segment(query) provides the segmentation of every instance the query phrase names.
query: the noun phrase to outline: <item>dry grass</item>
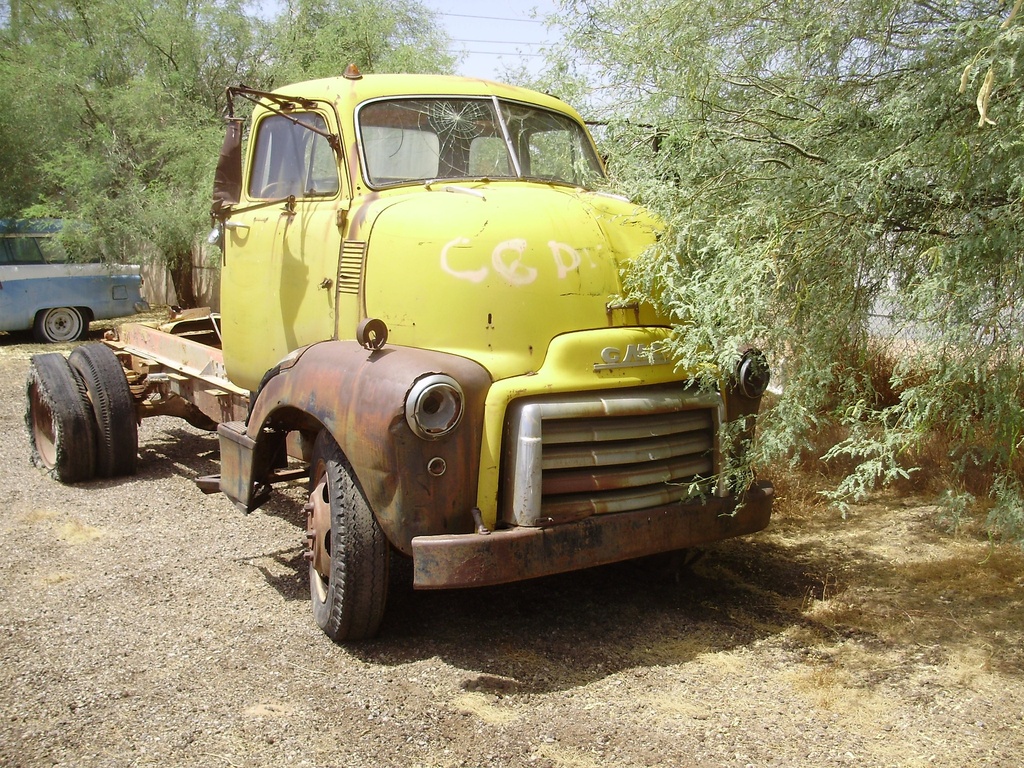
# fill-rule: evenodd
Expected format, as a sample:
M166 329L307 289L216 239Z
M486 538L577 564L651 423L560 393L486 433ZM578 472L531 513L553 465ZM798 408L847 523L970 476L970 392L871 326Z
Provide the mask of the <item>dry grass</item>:
M1024 627L1018 618L1024 614L1024 551L1016 545L995 543L980 530L963 530L955 536L943 530L938 521L938 507L890 492L871 503L855 507L846 525L836 525L836 515L816 504L801 509L790 500L771 533L791 551L828 551L829 559L815 557L805 576L807 583L800 611L807 622L788 631L794 643L812 650L812 669L799 671L800 684L818 692L823 707L840 708L852 700L846 689L896 681L921 671L912 671L924 661L935 676L961 687L987 683L992 675L1024 673Z
M71 520L62 524L58 528L58 534L61 539L66 542L73 545L85 543L99 538L104 535L103 531L93 526L81 522L77 520Z
M510 710L500 707L495 696L479 692L465 692L455 697L452 703L457 711L461 714L475 718L489 726L498 726L510 723L517 719L518 715Z

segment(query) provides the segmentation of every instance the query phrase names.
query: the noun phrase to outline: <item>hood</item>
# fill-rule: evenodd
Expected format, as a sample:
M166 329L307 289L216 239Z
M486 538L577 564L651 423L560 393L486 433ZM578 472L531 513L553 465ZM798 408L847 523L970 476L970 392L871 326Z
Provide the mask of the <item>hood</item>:
M652 218L641 208L612 196L565 188L522 183L437 183L429 189L380 200L377 214L371 218L365 274L365 306L367 315L386 322L391 343L444 351L474 359L488 369L495 380L539 370L550 341L560 334L579 330L619 326L661 324L650 309L625 311L608 308L621 292L621 268L653 242L656 228Z

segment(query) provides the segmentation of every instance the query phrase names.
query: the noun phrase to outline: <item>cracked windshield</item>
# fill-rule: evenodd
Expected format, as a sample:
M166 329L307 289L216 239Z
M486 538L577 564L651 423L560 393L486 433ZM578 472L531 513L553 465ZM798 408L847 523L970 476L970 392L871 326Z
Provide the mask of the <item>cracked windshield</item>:
M481 179L529 179L592 189L604 176L601 166L581 126L566 116L516 103L500 102L500 119L492 100L464 98L421 98L378 101L366 105L359 111L359 126L368 184L376 188L438 180Z

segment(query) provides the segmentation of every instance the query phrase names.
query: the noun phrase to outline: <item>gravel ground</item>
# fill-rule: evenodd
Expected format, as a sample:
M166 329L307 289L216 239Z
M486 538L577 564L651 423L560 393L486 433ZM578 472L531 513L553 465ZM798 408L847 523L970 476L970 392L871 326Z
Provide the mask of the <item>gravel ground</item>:
M0 336L0 469L4 475L0 579L0 766L339 766L904 766L1021 766L1024 753L1024 560L1019 549L965 534L949 537L935 525L935 510L921 499L886 497L857 509L845 521L822 509L810 510L796 486L785 489L775 521L765 533L709 548L693 567L678 558L659 558L498 588L432 593L397 590L377 641L343 647L331 643L312 623L302 560L301 490L280 493L262 510L243 516L223 496L199 493L192 478L216 472L217 440L173 419L150 419L140 429L140 473L132 478L63 487L29 465L23 391L30 354L46 351L21 337Z

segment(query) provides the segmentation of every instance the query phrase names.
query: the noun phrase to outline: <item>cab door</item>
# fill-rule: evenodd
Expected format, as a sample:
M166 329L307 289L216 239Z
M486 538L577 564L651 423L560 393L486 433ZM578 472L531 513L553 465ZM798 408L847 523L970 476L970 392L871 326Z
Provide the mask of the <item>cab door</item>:
M255 390L264 374L293 349L334 337L336 328L338 263L341 250L341 212L348 208L347 174L341 172L343 162L327 137L338 132L335 114L327 109L263 114L254 124L243 181L242 201L225 222L224 255L221 289L222 326L224 355L228 376L240 386Z

